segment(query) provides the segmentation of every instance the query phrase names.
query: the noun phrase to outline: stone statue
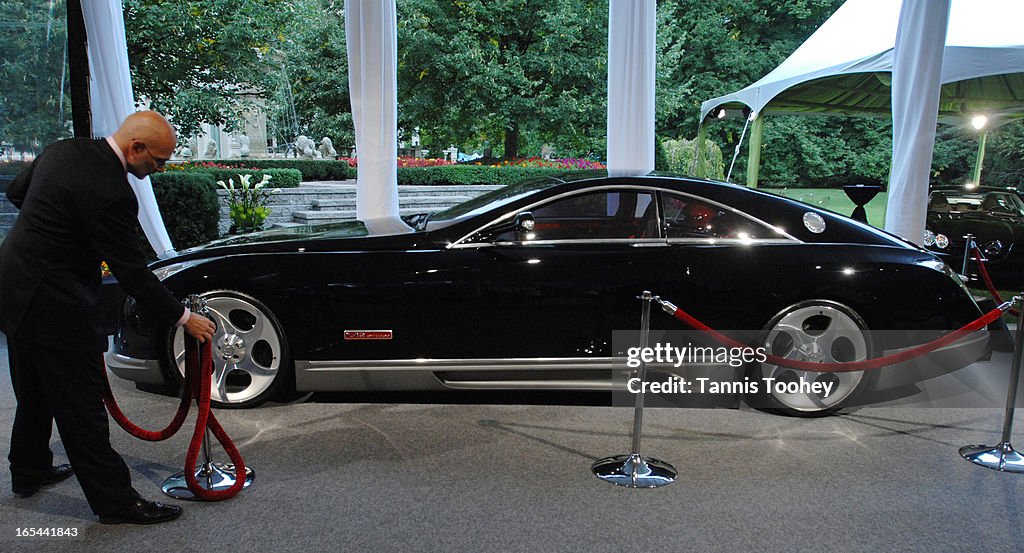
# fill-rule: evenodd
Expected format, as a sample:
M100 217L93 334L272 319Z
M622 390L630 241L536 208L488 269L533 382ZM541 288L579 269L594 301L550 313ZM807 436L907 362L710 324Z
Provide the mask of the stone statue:
M298 157L309 158L315 158L315 153L319 153L316 149L316 145L314 141L304 135L300 135L295 142L295 146Z
M239 153L240 157L248 157L250 154L250 140L247 135L243 134L239 137L240 150Z
M217 157L217 147L216 142L211 140L211 141L207 143L204 154L204 157L208 159L212 159Z
M543 144L541 148L541 158L545 160L550 160L553 158L555 151L553 147L548 144Z
M331 139L328 137L323 137L318 148L319 151L322 157L332 159L337 157L337 152L333 146Z

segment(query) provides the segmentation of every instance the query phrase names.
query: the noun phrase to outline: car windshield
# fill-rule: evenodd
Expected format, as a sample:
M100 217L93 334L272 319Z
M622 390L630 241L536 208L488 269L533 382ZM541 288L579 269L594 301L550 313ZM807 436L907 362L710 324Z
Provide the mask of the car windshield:
M486 211L498 205L507 203L521 197L557 184L562 181L552 177L542 177L544 178L532 179L510 185L491 191L441 211L432 214L415 222L417 230L423 230L429 227L438 228L471 215Z
M941 191L933 191L930 196L928 210L934 212L948 212L987 214L1000 214L1018 216L1024 216L1024 202L1015 194L1010 192L994 191L960 192L943 190Z

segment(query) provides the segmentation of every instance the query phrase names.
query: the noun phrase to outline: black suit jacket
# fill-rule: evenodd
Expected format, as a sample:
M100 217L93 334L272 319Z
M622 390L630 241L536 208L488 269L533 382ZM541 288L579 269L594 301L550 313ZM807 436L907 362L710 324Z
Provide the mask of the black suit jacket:
M44 344L51 349L100 352L107 349L107 338L98 327L101 278L100 263L105 260L125 291L143 305L160 326L171 326L182 316L184 308L149 270L136 236L138 204L119 159L105 140L75 138L51 144L8 187L7 196L20 210L19 216L0 248L0 329L9 337Z

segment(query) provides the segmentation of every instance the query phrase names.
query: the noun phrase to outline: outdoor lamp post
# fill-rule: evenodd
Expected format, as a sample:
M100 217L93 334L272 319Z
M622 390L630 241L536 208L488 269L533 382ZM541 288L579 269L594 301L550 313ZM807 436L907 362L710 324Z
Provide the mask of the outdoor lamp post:
M971 118L971 125L975 130L980 131L979 144L972 177L972 182L976 185L980 185L980 179L988 131L985 128L988 122L988 117L984 115L977 115Z

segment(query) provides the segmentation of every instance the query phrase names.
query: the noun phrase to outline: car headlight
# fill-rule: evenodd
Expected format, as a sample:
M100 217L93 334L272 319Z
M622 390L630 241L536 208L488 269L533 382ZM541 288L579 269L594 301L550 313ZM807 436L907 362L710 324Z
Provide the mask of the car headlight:
M942 234L936 234L935 237L935 244L938 248L942 249L946 249L949 245L949 239L946 235Z
M931 231L926 229L924 235L923 242L925 246L931 247L935 245L935 237L936 239L935 233Z
M175 274L181 271L197 265L206 261L209 259L196 259L173 264L158 268L153 270L153 274L161 281L163 281Z

